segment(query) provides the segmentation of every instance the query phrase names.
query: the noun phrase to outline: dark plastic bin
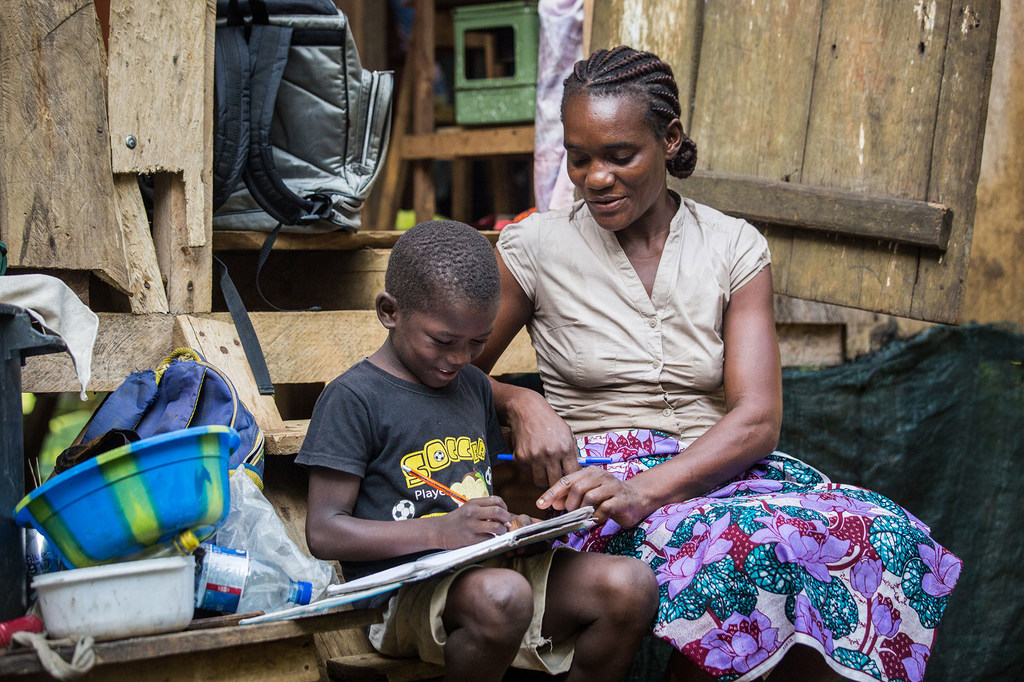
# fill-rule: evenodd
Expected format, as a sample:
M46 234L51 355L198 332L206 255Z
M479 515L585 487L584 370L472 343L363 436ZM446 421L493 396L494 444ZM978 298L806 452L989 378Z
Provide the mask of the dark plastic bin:
M31 316L22 308L0 302L0 622L24 615L27 608L27 582L23 531L13 521L13 509L25 494L25 489L21 394L21 369L25 357L63 351L67 348L62 339L42 332L33 327Z

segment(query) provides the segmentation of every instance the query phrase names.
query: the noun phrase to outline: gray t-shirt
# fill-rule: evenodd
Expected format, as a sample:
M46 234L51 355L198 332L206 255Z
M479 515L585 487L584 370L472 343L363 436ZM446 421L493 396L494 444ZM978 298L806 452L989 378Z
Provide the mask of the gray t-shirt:
M349 473L362 478L353 516L363 519L393 521L444 514L457 509L457 502L402 470L403 463L471 499L491 495L491 457L506 449L486 375L474 366L466 366L446 387L435 389L396 377L363 359L326 386L316 404L305 439L295 461L305 466L321 466ZM411 560L418 555L407 555L386 560L342 563L342 572L347 581Z

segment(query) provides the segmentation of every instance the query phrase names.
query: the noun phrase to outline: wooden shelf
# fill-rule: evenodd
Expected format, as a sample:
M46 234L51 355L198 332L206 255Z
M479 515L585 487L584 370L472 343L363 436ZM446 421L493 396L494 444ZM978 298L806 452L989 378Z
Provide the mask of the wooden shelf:
M353 251L366 248L390 249L403 231L397 230L365 230L353 233L339 231L331 233L280 233L274 245L274 250L320 251ZM258 250L262 246L266 233L250 231L217 230L213 232L213 249L221 251L236 250L241 251ZM495 231L481 231L492 243L496 243L499 233Z
M170 680L205 679L228 679L218 676L217 672L228 674L225 666L238 666L233 679L244 679L245 674L263 675L265 671L252 668L272 663L275 667L259 679L273 679L275 672L283 677L317 679L317 658L311 643L313 635L324 632L363 627L381 621L382 609L348 610L300 619L286 620L243 626L233 625L211 628L204 627L202 620L196 620L186 631L96 643L93 648L96 658L95 668L90 673L90 679L132 679L130 672L142 676L135 679L158 677ZM36 676L44 672L36 652L30 649L9 652L0 657L0 678L7 679L19 676ZM259 647L267 653L262 660L245 663L240 651L233 655L229 650L240 647ZM55 650L69 660L74 647L63 647ZM306 647L295 641L297 637L308 641Z
M400 158L408 160L453 160L459 158L488 157L496 155L532 155L534 148L534 126L530 125L477 128L454 126L441 128L432 133L414 134L403 136L400 141L400 147L397 151Z

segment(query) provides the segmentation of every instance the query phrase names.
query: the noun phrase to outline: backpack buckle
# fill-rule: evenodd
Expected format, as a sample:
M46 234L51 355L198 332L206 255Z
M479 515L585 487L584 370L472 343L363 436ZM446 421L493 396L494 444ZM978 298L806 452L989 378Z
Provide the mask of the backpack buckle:
M320 220L329 220L332 210L333 204L329 195L316 193L306 196L306 200L312 202L312 207L306 214L299 218L299 224L311 223Z

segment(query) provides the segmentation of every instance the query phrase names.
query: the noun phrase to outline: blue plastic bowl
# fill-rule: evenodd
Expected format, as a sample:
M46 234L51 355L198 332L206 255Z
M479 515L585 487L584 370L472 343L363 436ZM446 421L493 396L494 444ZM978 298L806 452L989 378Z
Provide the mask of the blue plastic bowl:
M20 501L15 510L15 522L24 527L33 527L46 537L68 567L75 568L105 564L163 542L183 531L190 530L201 536L208 535L223 523L229 508L228 456L239 444L238 432L227 426L203 426L179 430L140 440L96 456L49 479Z

